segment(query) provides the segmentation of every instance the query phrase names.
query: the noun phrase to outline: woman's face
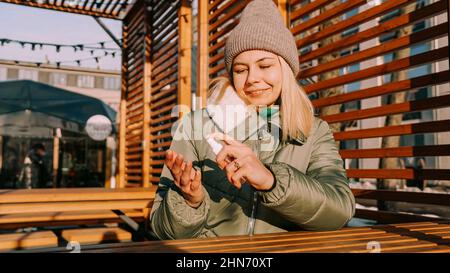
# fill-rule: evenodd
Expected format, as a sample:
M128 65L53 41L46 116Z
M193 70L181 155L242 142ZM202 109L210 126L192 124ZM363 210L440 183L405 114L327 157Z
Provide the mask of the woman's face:
M270 52L259 50L251 50L249 51L244 51L234 58L232 67L232 71L234 86L239 96L245 99L251 104L256 106L273 105L280 95L282 83L282 76L281 65L276 54Z

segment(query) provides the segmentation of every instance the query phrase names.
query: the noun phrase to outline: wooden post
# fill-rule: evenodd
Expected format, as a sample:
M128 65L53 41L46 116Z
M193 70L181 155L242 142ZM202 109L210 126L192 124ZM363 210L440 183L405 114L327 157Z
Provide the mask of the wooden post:
M182 106L182 105L186 106L179 109L191 108L191 60L192 38L192 12L191 5L189 0L181 0L181 5L178 14L179 19L178 23L179 39L178 64L178 105ZM183 113L181 111L178 116L181 118Z
M144 80L143 84L144 88L143 90L144 94L143 101L143 116L144 120L142 134L143 132L142 151L142 187L150 187L150 166L151 162L150 153L150 148L151 144L150 139L150 109L152 80L151 70L152 72L151 58L150 53L151 39L149 21L150 23L149 13L146 8L146 5L141 5L144 10L145 18L144 22L146 30L144 49L145 50L144 71Z
M53 188L56 188L57 186L58 173L59 163L59 153L60 133L58 132L59 128L55 130L53 141Z
M0 172L2 171L3 167L3 136L0 135Z
M288 1L286 0L278 0L277 2L279 10L285 22L285 24L289 29L289 18Z
M121 98L119 110L119 129L118 142L119 146L118 159L118 169L116 181L117 185L115 186L118 188L125 188L125 171L126 139L126 95L128 87L127 84L127 75L128 75L126 66L127 62L126 53L127 55L127 39L128 29L126 25L123 26L122 37L123 38L122 45L122 64L121 71L122 69L121 86Z
M105 188L112 188L111 182L112 168L112 163L113 149L115 149L115 142L113 138L111 137L107 137L105 145L106 145L105 162Z
M209 81L208 64L209 60L208 59L209 36L208 29L208 0L198 0L198 12L197 25L198 23L197 32L198 37L197 42L197 82L197 87L196 94L200 101L198 104L198 108L206 107L206 96L208 88Z

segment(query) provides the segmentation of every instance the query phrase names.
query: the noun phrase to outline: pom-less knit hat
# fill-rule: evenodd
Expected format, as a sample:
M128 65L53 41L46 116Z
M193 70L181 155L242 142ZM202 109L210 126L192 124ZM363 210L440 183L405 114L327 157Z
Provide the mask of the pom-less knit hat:
M248 50L263 50L271 52L280 56L287 62L296 76L299 71L299 64L298 53L294 37L289 29L285 25L276 5L272 0L254 0L246 6L241 15L239 24L233 29L228 37L225 47L225 62L227 71L232 75L231 66L234 58L241 53Z

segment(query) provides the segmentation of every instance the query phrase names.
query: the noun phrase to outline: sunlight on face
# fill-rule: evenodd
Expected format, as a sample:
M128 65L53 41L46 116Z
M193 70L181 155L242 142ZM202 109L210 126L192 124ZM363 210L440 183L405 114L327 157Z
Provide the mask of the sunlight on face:
M259 50L251 50L240 53L233 61L232 70L234 86L239 96L240 96L246 100L251 104L257 106L269 106L276 102L281 93L282 77L281 65L276 55L270 52Z

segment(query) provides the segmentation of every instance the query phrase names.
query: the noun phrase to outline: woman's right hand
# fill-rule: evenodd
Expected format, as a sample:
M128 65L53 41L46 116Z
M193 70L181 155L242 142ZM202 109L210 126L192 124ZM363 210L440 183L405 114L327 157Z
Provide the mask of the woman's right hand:
M201 181L201 172L196 170L192 166L192 162L184 162L182 155L170 150L167 150L165 158L165 163L171 172L174 179L174 182L179 189L180 189L185 200L188 205L194 208L198 208L204 200L204 196L203 187Z

